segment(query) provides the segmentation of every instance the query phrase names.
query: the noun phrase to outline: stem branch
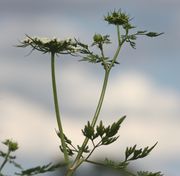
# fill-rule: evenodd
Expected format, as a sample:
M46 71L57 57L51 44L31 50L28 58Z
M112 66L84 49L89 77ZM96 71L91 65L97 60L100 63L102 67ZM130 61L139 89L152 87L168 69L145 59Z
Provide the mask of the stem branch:
M121 47L123 43L121 41L120 29L119 25L115 26L117 27L117 31L118 41L118 46L114 56L111 63L110 68L112 68L118 56L121 49Z

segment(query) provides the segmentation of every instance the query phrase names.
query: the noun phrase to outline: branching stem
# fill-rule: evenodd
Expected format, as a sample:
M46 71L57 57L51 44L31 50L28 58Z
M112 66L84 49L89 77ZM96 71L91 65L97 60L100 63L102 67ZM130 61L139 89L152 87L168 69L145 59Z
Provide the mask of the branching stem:
M92 140L93 146L93 148L86 158L85 161L87 161L92 154L94 152L97 147L99 147L102 141L100 141L97 145L96 143L96 146Z
M91 124L92 127L94 128L98 119L101 109L105 94L108 81L109 76L111 69L113 66L118 56L121 49L122 44L121 41L120 30L119 25L115 26L117 27L118 45L117 49L113 58L112 61L111 65L107 68L107 65L103 62L104 63L105 73L103 85L101 93L97 107L93 118ZM69 169L66 174L66 176L72 176L74 172L85 160L84 158L81 158L84 150L86 146L88 143L89 139L86 137L81 147L81 148L78 153L77 156L74 161L72 165ZM102 48L101 51L102 57L104 57L104 54ZM92 155L92 152L91 153Z

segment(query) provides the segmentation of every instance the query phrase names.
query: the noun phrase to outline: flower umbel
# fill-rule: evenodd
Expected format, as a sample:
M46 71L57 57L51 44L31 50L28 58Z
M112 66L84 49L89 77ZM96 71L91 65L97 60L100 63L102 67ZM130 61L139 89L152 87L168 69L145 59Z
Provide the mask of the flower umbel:
M40 52L47 53L62 54L72 54L76 52L76 46L77 46L76 42L71 39L61 40L60 40L56 38L49 39L47 38L31 37L27 35L26 34L26 38L20 43L22 44L17 46L20 47L25 47L29 46L32 47L32 51L35 50L42 51Z
M108 15L104 17L104 20L108 22L109 24L120 25L124 25L128 24L130 20L129 16L122 12L120 11L122 10L114 11L116 10L112 11L114 12L108 13Z

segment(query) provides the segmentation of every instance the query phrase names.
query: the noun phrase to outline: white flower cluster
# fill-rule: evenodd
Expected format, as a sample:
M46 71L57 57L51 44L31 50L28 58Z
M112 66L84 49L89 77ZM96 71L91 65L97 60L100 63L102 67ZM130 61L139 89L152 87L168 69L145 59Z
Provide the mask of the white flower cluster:
M78 47L76 40L70 39L72 38L67 38L63 40L60 40L54 37L53 38L37 37L31 37L27 35L26 35L25 39L21 42L23 44L19 46L21 47L25 47L29 46L33 47L33 51L35 49L39 51L41 51L45 53L48 52L52 52L58 54L68 54L77 52L81 49L76 47Z
M73 44L75 43L71 40L73 39L68 38L64 40L61 40L54 37L53 38L41 37L32 37L26 36L24 40L23 39L22 43L31 43L35 41L37 41L43 44L46 44L52 42L62 43L66 42L67 43Z

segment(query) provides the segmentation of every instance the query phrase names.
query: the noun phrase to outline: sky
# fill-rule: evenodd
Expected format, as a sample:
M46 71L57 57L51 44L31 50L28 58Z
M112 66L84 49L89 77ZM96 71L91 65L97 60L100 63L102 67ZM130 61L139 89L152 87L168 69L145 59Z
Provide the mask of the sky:
M128 115L121 128L119 141L111 146L95 152L94 156L105 154L121 160L126 146L132 146L137 143L139 147L151 146L158 141L158 145L147 158L131 164L142 169L152 171L162 171L165 175L178 176L179 172L180 154L179 129L180 121L179 117L180 111L180 81L179 77L180 71L179 67L180 63L179 57L180 21L180 0L153 0L149 1L139 0L102 0L96 1L76 0L0 0L0 123L0 142L9 137L19 142L20 149L17 153L19 161L24 163L26 167L51 161L55 158L62 157L58 148L59 142L55 132L56 126L51 86L50 63L49 55L42 55L39 51L26 56L31 50L14 47L24 38L25 34L32 36L65 38L70 37L80 38L83 42L91 44L94 33L110 34L113 43L106 51L108 55L112 56L115 50L117 42L114 28L103 21L103 17L107 12L120 8L132 17L132 23L140 30L164 32L162 36L153 39L142 37L138 37L136 51L127 45L123 47L119 57L120 64L113 68L110 78L100 118L108 125L124 115ZM56 72L60 106L64 128L67 135L77 144L83 141L81 130L85 124L93 116L101 89L104 73L101 66L77 61L81 58L73 58L69 56L61 56L57 58Z

